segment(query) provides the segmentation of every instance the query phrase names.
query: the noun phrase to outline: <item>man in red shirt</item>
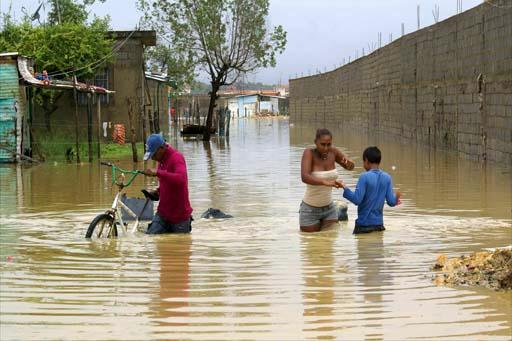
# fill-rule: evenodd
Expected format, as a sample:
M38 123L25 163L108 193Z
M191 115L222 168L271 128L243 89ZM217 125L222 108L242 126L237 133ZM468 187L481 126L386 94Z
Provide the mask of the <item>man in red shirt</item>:
M189 201L187 167L183 155L179 152L168 145L160 134L153 134L147 138L145 161L151 159L158 162L158 168L149 168L144 171L145 176L156 176L159 180L159 203L157 212L147 230L146 234L177 233L191 233L192 208Z

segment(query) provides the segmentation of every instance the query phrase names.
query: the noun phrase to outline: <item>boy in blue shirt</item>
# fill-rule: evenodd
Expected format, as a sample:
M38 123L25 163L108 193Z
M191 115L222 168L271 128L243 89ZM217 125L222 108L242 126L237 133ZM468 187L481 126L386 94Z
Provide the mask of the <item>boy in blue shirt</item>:
M381 151L376 147L367 147L363 153L363 161L366 172L361 175L359 179L354 192L347 188L342 181L340 186L344 188L343 197L358 206L358 217L356 220L353 234L367 233L375 231L381 231L385 230L383 223L383 212L384 200L388 205L392 207L400 203L401 192L393 193L391 176L387 173L379 169L381 158Z

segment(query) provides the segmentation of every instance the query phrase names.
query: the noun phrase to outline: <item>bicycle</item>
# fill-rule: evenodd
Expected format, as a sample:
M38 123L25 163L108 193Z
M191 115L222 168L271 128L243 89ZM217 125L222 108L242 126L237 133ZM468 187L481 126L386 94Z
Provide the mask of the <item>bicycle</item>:
M92 238L96 239L105 238L114 238L118 236L118 226L122 229L124 233L128 233L128 225L123 219L121 208L130 216L135 219L130 229L132 233L138 230L139 220L145 210L147 205L151 200L158 201L158 196L143 189L142 192L146 199L141 211L138 215L122 201L123 195L123 190L130 185L139 174L144 174L144 172L139 170L130 171L122 169L109 162L101 162L101 165L110 166L112 170L112 184L118 186L118 191L113 201L111 208L104 213L96 216L90 224L86 233L85 237L89 239ZM130 174L131 176L125 184L125 174ZM121 173L117 177L117 171Z

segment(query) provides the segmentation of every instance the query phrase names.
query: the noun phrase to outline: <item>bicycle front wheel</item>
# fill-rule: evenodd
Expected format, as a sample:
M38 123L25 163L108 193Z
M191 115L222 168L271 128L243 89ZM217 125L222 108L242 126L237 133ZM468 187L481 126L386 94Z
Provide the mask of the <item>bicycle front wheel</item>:
M94 218L94 219L90 224L86 233L86 238L99 239L110 238L114 238L118 235L116 226L114 223L114 219L111 215L107 214L101 214Z

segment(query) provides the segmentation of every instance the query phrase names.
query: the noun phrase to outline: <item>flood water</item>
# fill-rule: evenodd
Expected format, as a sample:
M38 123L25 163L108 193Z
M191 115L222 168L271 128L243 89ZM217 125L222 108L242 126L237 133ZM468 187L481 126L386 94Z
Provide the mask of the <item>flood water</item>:
M111 185L110 169L94 164L49 163L29 168L6 165L0 167L0 340L152 340L185 339L218 340L264 339L281 340L312 339L386 339L510 340L512 333L512 293L472 287L438 287L433 284L431 267L440 253L456 256L488 248L512 245L512 170L459 159L452 154L365 136L341 129L333 129L335 145L356 162L355 171L338 170L341 178L353 188L362 170L361 153L366 146L377 143L383 153L382 168L392 175L395 187L404 193L402 206L384 209L386 232L357 236L351 235L357 208L349 204L349 220L332 229L313 234L299 233L298 210L305 188L300 179L300 161L303 150L313 142L316 126L290 125L287 120L267 119L233 121L230 140L187 141L171 136L168 141L184 153L188 166L191 201L195 218L192 234L149 236L139 233L121 236L116 240L90 241L84 238L89 221L108 208L115 192ZM211 206L235 216L228 220L199 220L201 213ZM155 180L139 177L129 189L129 194L136 197L140 188L155 185ZM119 161L123 168L133 168L130 161ZM334 190L334 197L341 198L342 190Z

